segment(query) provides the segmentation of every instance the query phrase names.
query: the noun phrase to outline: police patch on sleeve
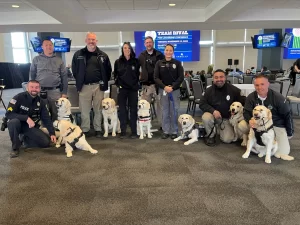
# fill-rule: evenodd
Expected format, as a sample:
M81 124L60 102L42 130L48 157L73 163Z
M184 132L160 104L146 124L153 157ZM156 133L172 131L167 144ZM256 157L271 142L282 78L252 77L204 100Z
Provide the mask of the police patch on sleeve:
M6 110L9 111L13 111L13 109L14 108L10 107Z
M11 99L10 102L11 104L15 104L17 101L15 99Z

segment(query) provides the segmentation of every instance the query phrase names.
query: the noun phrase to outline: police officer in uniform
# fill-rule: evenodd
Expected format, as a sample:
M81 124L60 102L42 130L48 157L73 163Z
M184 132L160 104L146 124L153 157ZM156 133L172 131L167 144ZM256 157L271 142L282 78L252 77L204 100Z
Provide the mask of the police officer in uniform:
M130 110L130 118L131 138L137 138L137 108L139 83L139 63L137 58L135 58L135 54L132 47L129 42L124 42L122 49L122 55L115 61L114 68L114 72L116 84L119 88L118 98L119 112L120 125L121 129L121 133L120 138L124 138L126 134L127 121L128 115L127 107L127 103Z
M154 72L154 77L155 81L159 86L159 94L161 98L162 114L162 128L163 130L162 139L167 139L170 135L172 140L177 137L178 129L177 119L178 115L178 110L180 107L180 86L184 79L184 71L180 61L172 58L174 52L174 48L172 44L167 44L164 51L165 55L165 59L159 60L156 64Z
M56 141L55 133L49 113L45 101L42 101L39 95L41 87L39 82L35 80L28 81L28 83L26 92L19 93L19 94L13 97L9 103L6 114L8 121L7 127L8 127L10 137L12 144L11 158L18 157L21 144L19 136L20 134L24 134L23 139L27 147L37 147L42 148L49 147L50 143L50 140L55 143ZM39 127L39 123L40 119L47 129L50 135L50 137L42 131Z

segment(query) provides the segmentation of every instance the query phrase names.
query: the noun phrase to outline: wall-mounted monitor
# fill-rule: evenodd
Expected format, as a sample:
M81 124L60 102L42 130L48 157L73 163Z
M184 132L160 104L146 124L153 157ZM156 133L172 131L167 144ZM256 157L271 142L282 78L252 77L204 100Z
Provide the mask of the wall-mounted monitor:
M252 39L253 48L260 49L266 48L270 48L279 47L280 45L280 40L279 33L270 33L268 34L264 34L254 35L254 37Z
M300 28L286 28L285 31L287 37L287 34L290 39L289 38L289 43L287 43L284 49L283 58L286 59L296 59L300 58ZM284 40L283 41L284 43Z
M178 60L185 62L194 61L200 61L200 30L191 30L189 31L138 31L134 32L135 44L135 51L137 56L146 49L144 43L145 37L150 36L154 39L154 48L164 53L165 44L169 43L173 45L175 50L174 51L174 57Z
M47 37L47 39L51 41L53 43L54 47L54 52L70 52L71 43L71 39L67 38L53 37ZM38 37L32 37L30 41L32 46L34 50L34 52L38 52L39 53L43 52L42 47L42 40Z

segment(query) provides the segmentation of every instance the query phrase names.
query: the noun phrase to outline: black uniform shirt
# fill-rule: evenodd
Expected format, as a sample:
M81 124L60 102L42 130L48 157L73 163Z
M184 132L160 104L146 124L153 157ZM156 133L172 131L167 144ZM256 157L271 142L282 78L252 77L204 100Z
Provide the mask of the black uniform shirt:
M85 84L92 83L98 83L101 79L102 78L101 73L101 68L97 58L97 52L91 52L87 51L86 56L86 71L84 81Z
M11 99L7 108L6 116L8 119L12 119L16 118L23 122L26 122L29 116L36 124L36 126L40 119L49 132L50 135L55 135L54 129L52 123L49 112L47 108L45 103L41 99L39 96L33 98L28 92L23 92L18 94Z

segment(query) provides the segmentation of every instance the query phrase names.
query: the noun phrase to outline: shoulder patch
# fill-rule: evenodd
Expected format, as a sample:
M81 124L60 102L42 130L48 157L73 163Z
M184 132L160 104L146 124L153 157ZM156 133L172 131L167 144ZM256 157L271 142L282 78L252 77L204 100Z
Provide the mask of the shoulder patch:
M9 111L13 111L13 109L14 108L10 107L6 110Z
M15 104L17 101L15 99L11 99L10 102L11 104Z

